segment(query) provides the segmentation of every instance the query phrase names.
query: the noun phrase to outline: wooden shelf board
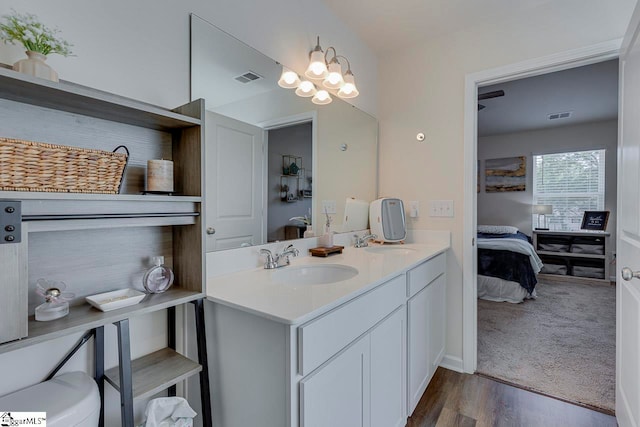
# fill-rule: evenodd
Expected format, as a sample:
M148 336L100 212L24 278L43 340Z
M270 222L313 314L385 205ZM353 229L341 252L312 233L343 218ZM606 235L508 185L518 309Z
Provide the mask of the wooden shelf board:
M2 97L10 100L97 118L164 131L189 127L202 124L200 119L187 116L153 105L68 82L53 82L19 73L12 70L0 68L0 84L3 88Z
M133 394L133 398L147 398L201 371L203 366L169 348L165 348L132 361L132 372ZM105 373L105 378L116 390L120 391L120 383L118 366L108 369Z
M201 196L181 196L177 195L173 196L157 195L127 194L99 194L77 193L36 192L0 191L0 199L23 200L62 200L85 201L130 202L202 202Z
M557 282L580 283L610 284L612 282L608 279L587 278L569 275L560 275L540 273L538 275L538 279L543 280L548 280Z
M196 223L196 215L189 215L185 214L184 216L169 216L147 217L121 218L86 219L53 220L29 221L28 233L41 232L64 231L117 228L138 227L151 227L162 226L185 225L191 225Z
M589 231L585 230L577 231L561 231L539 230L533 230L533 234L546 235L558 235L569 236L590 237L609 236L611 232L601 231Z
M23 339L0 344L0 354L78 332L81 332L128 318L149 313L185 303L205 297L205 293L185 290L175 287L162 294L149 295L139 304L107 312L102 312L94 308L87 303L70 307L70 312L68 316L53 321L43 322L35 321L34 316L29 316L28 331L28 336Z
M561 252L545 251L539 250L535 252L539 255L551 256L560 257L574 258L591 259L600 259L605 260L607 255L591 254L585 254L566 252Z

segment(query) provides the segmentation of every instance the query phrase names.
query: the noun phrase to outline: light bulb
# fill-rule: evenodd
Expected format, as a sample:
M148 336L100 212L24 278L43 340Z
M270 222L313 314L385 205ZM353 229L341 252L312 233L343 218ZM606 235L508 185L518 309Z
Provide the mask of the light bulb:
M316 94L316 89L314 84L308 80L302 80L295 91L296 95L303 97L310 97Z
M285 67L283 67L282 73L280 78L278 82L278 85L284 88L297 88L300 82L298 75L294 72L290 70Z
M306 76L313 79L318 79L325 78L328 73L326 64L323 52L319 44L319 38L318 43L310 55L310 59L308 67L305 73Z
M327 91L323 89L321 89L316 93L312 99L312 103L320 105L324 105L328 104L332 102L332 98L331 97Z
M358 96L359 92L356 87L354 77L350 69L348 69L344 76L344 83L338 92L337 95L342 98L354 98Z
M329 89L339 89L344 83L342 73L341 66L338 61L334 58L329 65L328 73L327 77L323 80L323 86Z

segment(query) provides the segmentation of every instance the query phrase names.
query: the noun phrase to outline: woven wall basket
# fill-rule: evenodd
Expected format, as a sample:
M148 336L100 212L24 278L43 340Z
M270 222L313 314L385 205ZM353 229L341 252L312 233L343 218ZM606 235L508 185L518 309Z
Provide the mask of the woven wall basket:
M0 137L0 190L10 191L57 192L118 194L124 171L128 158L127 154L91 149L87 149Z

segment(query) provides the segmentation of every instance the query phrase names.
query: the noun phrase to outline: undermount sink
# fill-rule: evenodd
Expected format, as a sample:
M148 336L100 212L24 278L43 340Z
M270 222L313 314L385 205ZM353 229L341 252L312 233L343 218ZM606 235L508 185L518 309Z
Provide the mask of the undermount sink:
M350 279L354 277L358 274L358 270L352 267L348 266L332 264L325 264L321 265L309 265L284 267L278 270L273 272L272 277L273 281L280 283L295 285L313 285L334 283Z
M407 255L413 253L416 249L399 246L395 246L384 245L380 246L369 246L364 249L368 252L380 254Z

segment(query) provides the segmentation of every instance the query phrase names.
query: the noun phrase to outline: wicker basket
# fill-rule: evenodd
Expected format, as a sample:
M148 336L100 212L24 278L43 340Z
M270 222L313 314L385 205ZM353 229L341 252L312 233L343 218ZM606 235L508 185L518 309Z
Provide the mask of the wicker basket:
M56 192L118 194L128 156L124 154L92 149L87 149L0 137L0 190L9 191Z

